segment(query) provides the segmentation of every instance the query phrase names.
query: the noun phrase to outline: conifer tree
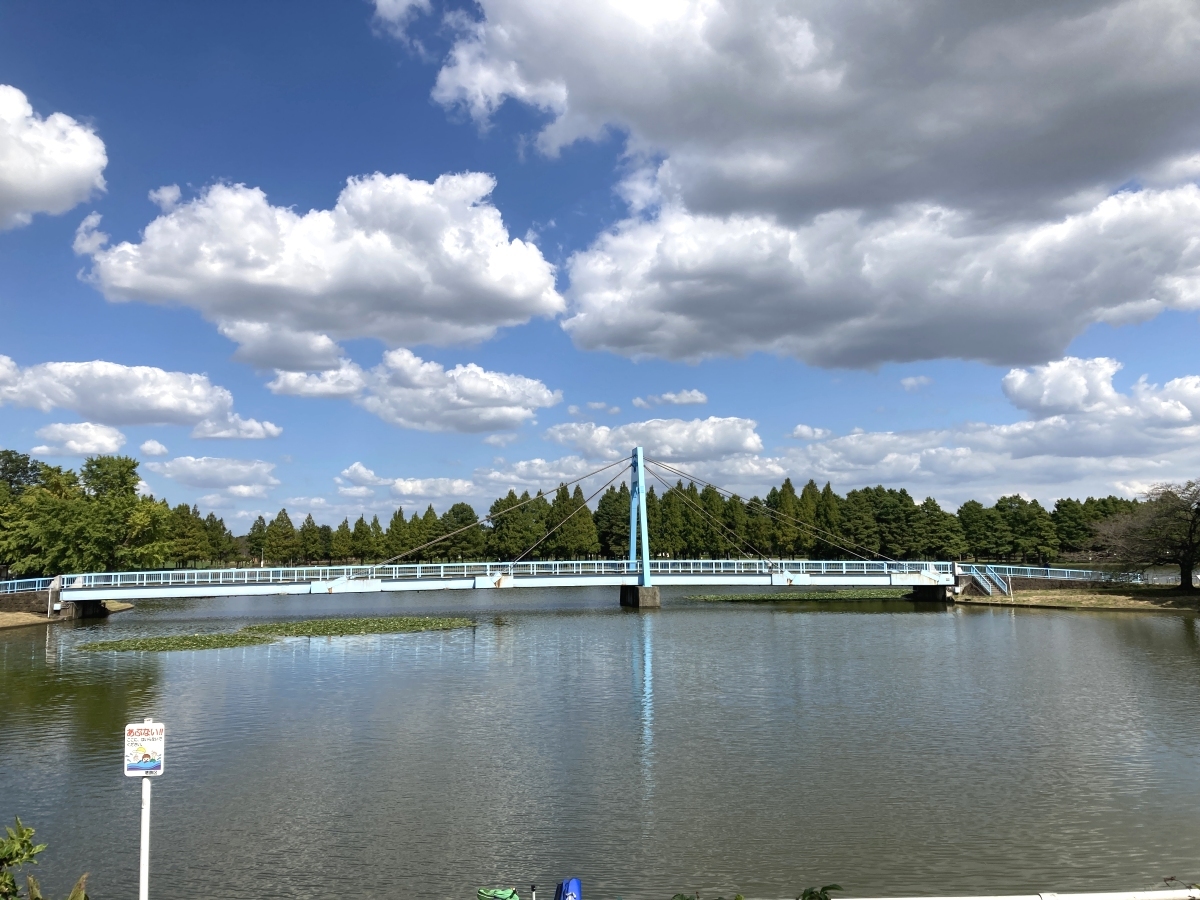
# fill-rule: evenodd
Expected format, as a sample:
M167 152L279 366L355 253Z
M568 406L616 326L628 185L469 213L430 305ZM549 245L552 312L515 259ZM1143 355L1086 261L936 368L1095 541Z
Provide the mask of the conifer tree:
M414 546L410 541L410 530L402 508L398 507L394 512L390 520L384 540L385 558L399 557ZM396 562L406 563L407 559L401 559Z
M443 534L447 535L447 539L437 546L442 557L452 562L477 560L483 556L486 535L473 508L468 503L460 502L452 505L440 518L441 529Z
M375 550L374 535L370 526L366 521L364 516L360 515L353 526L352 535L352 556L360 564L368 563L375 557Z
M421 518L422 545L435 541L444 534L441 525L441 521L431 503ZM420 552L420 560L425 561L437 561L446 559L446 549L443 543L439 542L427 547Z
M499 560L513 560L530 547L544 534L544 524L539 518L527 490L519 498L511 488L507 495L494 501L489 510L492 526L487 535L486 546L489 557Z
M710 485L706 485L699 495L699 505L707 515L703 516L705 554L714 559L725 558L732 554L741 555L741 548L731 544L724 527L725 502L720 492Z
M343 564L350 561L354 555L354 541L352 532L347 518L342 521L334 532L331 541L331 550L332 560Z
M247 534L246 539L247 550L256 560L259 564L263 564L265 538L267 525L264 517L259 515L252 524Z
M748 531L748 517L745 503L738 495L734 495L725 501L723 512L723 522L729 542L730 553L734 556L757 556L760 549L750 541Z
M324 548L320 529L310 513L306 517L299 530L299 555L304 562L311 563L327 559L323 553Z
M840 537L841 521L841 498L833 491L828 481L816 501L814 540L814 554L821 558L842 558L847 552L841 545Z
M601 497L593 516L601 548L601 555L606 558L618 560L628 558L630 530L630 493L627 485L623 481L619 489L610 486Z
M374 515L370 524L371 536L372 539L371 546L372 551L370 561L375 562L383 558L385 547L386 534L380 523L377 515Z
M266 560L277 565L291 564L298 558L300 550L298 536L286 509L281 509L275 518L266 526L263 553Z

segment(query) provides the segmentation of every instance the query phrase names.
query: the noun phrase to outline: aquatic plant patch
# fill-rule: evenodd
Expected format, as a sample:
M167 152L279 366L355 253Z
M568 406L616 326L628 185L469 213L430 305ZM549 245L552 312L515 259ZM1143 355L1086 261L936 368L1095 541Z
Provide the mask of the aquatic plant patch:
M156 652L178 650L204 650L230 648L272 643L273 639L270 635L249 634L242 632L232 632L133 638L117 640L91 642L79 645L78 650L90 652L115 651L147 651Z
M242 629L243 633L270 635L281 637L314 637L398 633L445 630L469 627L475 624L472 619L453 617L401 617L364 618L339 618L250 625Z
M77 649L88 652L117 651L157 651L218 649L267 644L284 637L328 637L375 634L407 633L448 630L473 626L475 622L471 619L455 617L380 617L376 618L345 618L257 624L245 627L236 632L133 638L118 640L92 642L79 645Z
M855 600L870 600L903 599L912 592L910 588L853 588L842 590L794 591L776 593L718 594L694 595L686 599L697 601L722 602L789 602L804 601L809 602Z

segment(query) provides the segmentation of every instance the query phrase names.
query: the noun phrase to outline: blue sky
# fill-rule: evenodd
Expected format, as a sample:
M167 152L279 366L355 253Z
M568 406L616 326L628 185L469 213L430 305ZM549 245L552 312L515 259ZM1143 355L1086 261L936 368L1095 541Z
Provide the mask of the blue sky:
M1200 295L1200 15L1166 0L1045 4L932 3L913 8L821 3L484 0L481 4L350 0L334 4L0 4L0 410L0 444L74 467L89 451L136 454L153 493L218 510L239 531L249 517L286 507L325 520L468 499L480 507L509 488L549 487L645 444L648 453L748 494L790 477L831 482L840 491L883 481L954 507L968 497L1128 494L1200 472L1200 380L1195 355Z

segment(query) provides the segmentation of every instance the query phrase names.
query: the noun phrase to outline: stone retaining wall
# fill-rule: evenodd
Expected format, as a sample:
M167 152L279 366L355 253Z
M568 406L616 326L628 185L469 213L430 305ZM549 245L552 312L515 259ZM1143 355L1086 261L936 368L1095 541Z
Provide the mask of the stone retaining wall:
M45 615L48 606L49 592L44 590L4 594L0 596L0 611L7 612L30 612Z

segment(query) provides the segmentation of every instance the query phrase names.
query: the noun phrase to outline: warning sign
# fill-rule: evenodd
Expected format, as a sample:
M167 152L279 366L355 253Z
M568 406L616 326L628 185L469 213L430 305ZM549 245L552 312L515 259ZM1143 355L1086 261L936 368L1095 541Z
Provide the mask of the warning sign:
M125 728L124 751L124 772L126 776L136 777L161 775L163 770L165 745L165 725L161 723L144 722L128 724Z

